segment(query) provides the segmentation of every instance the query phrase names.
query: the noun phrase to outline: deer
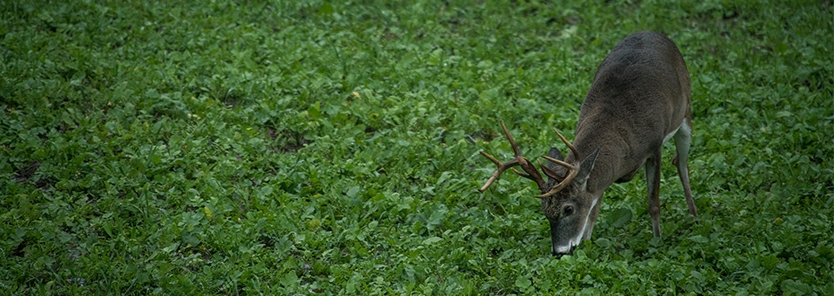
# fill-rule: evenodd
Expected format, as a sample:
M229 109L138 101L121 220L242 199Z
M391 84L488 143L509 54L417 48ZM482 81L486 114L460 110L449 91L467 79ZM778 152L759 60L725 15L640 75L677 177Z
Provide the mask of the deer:
M659 192L661 172L661 156L664 143L673 138L676 154L673 160L683 187L689 213L696 218L697 209L691 193L687 163L692 134L690 103L691 90L689 73L681 53L673 41L664 35L649 31L630 34L614 47L596 70L593 81L581 106L573 143L569 142L555 127L554 132L569 149L566 158L556 146L542 157L547 164L537 163L548 180L545 181L536 166L521 154L519 148L503 121L501 125L504 135L511 145L515 157L503 163L484 151L479 152L496 165L497 169L478 191L484 192L508 169L521 176L536 182L541 194L534 196L541 200L541 208L550 225L552 255L560 257L572 253L582 240L590 240L600 209L600 204L604 191L614 183L623 183L632 180L640 168L644 168L648 194L647 202L654 237L661 237ZM524 172L515 169L519 166Z

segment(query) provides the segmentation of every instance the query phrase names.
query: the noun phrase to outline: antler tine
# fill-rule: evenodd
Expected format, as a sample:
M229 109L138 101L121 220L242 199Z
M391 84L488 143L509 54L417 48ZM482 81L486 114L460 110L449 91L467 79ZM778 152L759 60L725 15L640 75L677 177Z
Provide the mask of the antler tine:
M529 174L527 173L523 173L519 171L514 168L510 168L513 172L520 176L536 181L535 177L533 177ZM519 164L523 169L525 165L531 166L532 170L535 170L534 166L530 165L530 161L523 157L522 158L525 164L519 163ZM535 171L536 176L540 177L540 176L537 171ZM542 180L542 184L540 185L544 185L543 179ZM541 163L539 160L539 164L541 167ZM524 170L527 171L527 169Z
M503 130L506 137L510 143L516 157L518 163L529 175L534 177L538 177L538 179L532 179L543 186L543 180L535 167L531 165L529 161L521 155L520 150L513 137L512 137L503 121L500 121Z
M578 170L576 166L554 158L547 156L541 156L548 160L563 166L568 170L567 174L561 182L551 188L548 192L541 195L535 196L538 198L545 198L553 195L557 193L567 187L570 183L578 174Z
M521 156L519 149L513 138L509 132L506 126L503 121L500 121L503 131L506 137L510 143L513 150L516 156L516 157L520 158Z
M554 126L554 130L555 132L558 136L568 147L574 154L574 158L577 159L581 159L581 158L576 148L568 141L566 139Z
M554 179L561 180L563 179L563 177L558 175L558 174L545 165L544 166L540 160L538 160L538 163L544 173L549 177Z
M571 170L575 169L575 166L568 163L551 157L546 155L543 155L542 158L544 158L547 160L563 166Z
M487 158L495 164L499 166L501 165L501 162L497 160L497 159L483 151L480 151L480 154Z
M535 196L538 198L546 198L556 194L568 186L573 179L577 176L578 172L578 170L570 170L564 180L555 186L552 187L547 193Z
M517 164L528 174L518 174L521 176L534 181L538 186L539 188L543 188L546 183L539 172L537 168L521 155L520 150L517 144L512 137L503 121L500 121L501 125L506 137L510 143L513 150L516 156Z
M501 120L501 126L506 137L510 143L515 155L515 158L509 161L503 163L499 161L492 156L482 151L480 153L494 163L498 167L491 177L487 181L479 190L479 191L483 192L505 171L515 166L521 166L522 168L527 174L523 174L514 169L512 170L521 176L532 180L537 183L540 189L545 186L545 182L536 168L527 159L522 156L516 143L503 122Z
M524 173L523 173L519 171L514 168L510 168L510 170L511 170L518 175L522 177L528 178L529 180L530 176L528 174Z
M480 150L480 154L486 157L498 166L496 170L493 174L481 188L479 188L479 192L484 192L493 182L497 180L500 175L507 169L513 166L518 165L518 159L514 159L503 163L499 161L492 156L485 152L481 151Z

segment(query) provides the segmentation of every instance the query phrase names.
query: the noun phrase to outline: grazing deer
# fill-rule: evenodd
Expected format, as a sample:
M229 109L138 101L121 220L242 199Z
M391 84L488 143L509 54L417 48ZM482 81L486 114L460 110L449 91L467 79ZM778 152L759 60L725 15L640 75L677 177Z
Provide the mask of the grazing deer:
M612 184L630 181L642 165L645 169L648 192L648 209L652 222L653 236L661 236L659 193L662 145L674 136L677 155L674 160L684 191L689 212L693 215L698 215L691 193L686 162L690 147L692 130L690 107L690 78L680 51L670 39L658 33L645 31L632 34L620 42L603 61L597 70L592 84L581 107L574 143L570 143L556 130L558 136L570 150L566 158L555 146L545 157L547 165L538 164L549 180L544 180L535 166L521 154L518 147L502 121L501 126L515 153L515 158L503 163L485 152L480 153L499 167L479 190L483 192L507 169L536 182L542 194L535 197L541 199L543 211L551 226L552 254L558 256L570 254L582 239L589 240L599 213L600 201L604 191ZM526 173L519 172L513 166L520 166Z

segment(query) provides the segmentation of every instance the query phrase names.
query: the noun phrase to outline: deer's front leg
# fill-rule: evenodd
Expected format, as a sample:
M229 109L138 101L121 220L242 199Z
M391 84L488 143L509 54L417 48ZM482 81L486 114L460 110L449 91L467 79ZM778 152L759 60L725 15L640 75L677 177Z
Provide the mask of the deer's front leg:
M660 146L653 156L646 160L645 166L648 194L648 211L651 217L652 222L653 234L656 238L661 236L660 221L660 214L659 191L661 171L660 163L661 153Z

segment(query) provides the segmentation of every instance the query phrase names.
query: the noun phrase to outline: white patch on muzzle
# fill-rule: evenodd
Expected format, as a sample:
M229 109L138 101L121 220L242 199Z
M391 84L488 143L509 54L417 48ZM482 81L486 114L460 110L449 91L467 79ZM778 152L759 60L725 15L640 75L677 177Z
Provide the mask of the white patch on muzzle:
M579 244L588 226L590 215L600 198L595 198L588 212L581 231L577 235L576 237L568 241L567 245L559 246L552 245L552 252L558 254L565 254L570 253L571 249Z

